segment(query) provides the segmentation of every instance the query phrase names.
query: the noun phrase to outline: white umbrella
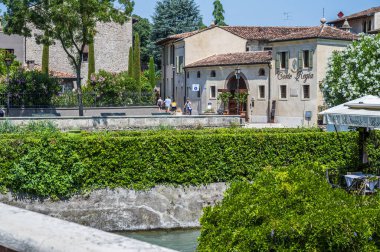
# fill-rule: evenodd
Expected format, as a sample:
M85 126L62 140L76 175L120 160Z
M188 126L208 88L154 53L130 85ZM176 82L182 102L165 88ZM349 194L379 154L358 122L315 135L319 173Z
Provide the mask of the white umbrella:
M339 125L343 125L359 127L380 128L380 98L376 96L368 95L340 105L331 108L321 112L319 114L324 116L324 123L328 124Z

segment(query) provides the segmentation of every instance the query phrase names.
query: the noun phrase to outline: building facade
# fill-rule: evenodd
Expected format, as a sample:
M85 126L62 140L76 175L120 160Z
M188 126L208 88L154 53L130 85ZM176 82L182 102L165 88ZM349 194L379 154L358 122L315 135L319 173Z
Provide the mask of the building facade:
M309 126L317 124L317 115L323 104L323 98L318 85L323 81L327 68L328 59L334 50L342 50L357 37L353 34L328 26L323 23L320 27L224 27L212 26L203 30L170 36L157 43L162 46L163 58L161 95L173 97L181 106L188 97L193 105L193 112L200 114L207 112L235 114L241 114L248 122L265 123L270 122L283 124L289 126ZM226 93L230 96L225 104L218 97Z
M375 34L379 33L380 29L380 7L374 7L360 12L345 16L342 12L338 13L338 18L334 20L328 22L329 25L339 28L348 29L352 32L356 34L363 33Z
M101 69L112 72L119 72L128 70L128 63L129 49L132 45L132 20L121 25L114 23L98 23L97 28L97 33L94 40L95 62L95 67L97 71ZM16 35L6 35L0 29L0 48L8 50L16 55L16 59L24 64L31 62L40 67L42 63L42 45L37 44L34 37L26 38ZM49 69L54 71L76 76L76 72L71 65L67 55L58 41L55 44L49 47ZM82 79L86 82L88 74L88 47L86 47L84 56L82 60ZM41 31L35 30L31 34L37 34Z

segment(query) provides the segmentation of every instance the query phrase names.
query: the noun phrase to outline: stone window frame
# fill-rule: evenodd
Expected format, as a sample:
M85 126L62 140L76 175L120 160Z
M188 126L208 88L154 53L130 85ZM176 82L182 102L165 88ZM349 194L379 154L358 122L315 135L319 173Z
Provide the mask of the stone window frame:
M216 99L217 97L217 92L216 85L211 85L209 91L210 89L210 93L209 98L212 99ZM213 94L214 92L214 96Z
M258 85L258 100L266 100L266 85ZM264 94L263 96L261 95Z
M288 100L288 85L286 84L282 84L280 85L279 86L279 96L278 94L279 100ZM283 95L283 91L285 91L285 97L281 96ZM283 89L284 88L286 89Z
M311 98L311 85L309 84L302 84L301 87L301 100L310 100ZM305 92L305 88L308 87L307 92L308 97L305 97L306 93Z

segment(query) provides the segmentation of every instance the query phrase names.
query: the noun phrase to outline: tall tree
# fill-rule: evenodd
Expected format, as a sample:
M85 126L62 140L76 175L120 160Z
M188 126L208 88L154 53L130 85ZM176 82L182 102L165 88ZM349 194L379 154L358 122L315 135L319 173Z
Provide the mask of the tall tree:
M154 58L152 57L150 57L149 66L149 82L152 88L155 88L156 84L156 73L155 69Z
M155 42L166 37L170 35L186 32L194 31L195 30L200 29L200 25L202 24L201 19L202 19L200 14L199 7L194 0L161 0L157 2L155 7L155 11L152 17L153 21L153 26L151 39ZM156 63L160 63L160 48L155 45L154 52L154 59Z
M153 47L153 43L151 39L152 25L147 18L143 18L137 15L133 15L134 22L133 27L133 35L134 37L137 32L139 34L140 40L141 46L140 44L141 54L141 61L142 69L147 69L149 63L150 57L152 54Z
M95 55L94 42L93 42L89 44L88 53L88 80L90 80L91 79L91 75L95 73Z
M133 77L134 76L133 73L133 66L134 68L133 61L133 47L131 46L129 50L128 67L128 75L129 77Z
M222 26L226 26L227 25L224 21L224 14L225 12L222 3L221 4L220 0L215 0L213 3L214 8L213 13L212 12L214 18L215 24L216 25Z
M140 50L140 41L139 34L135 34L134 42L133 57L133 76L135 80L137 89L137 95L140 96L141 96L141 69Z
M83 117L83 110L81 80L81 72L82 60L85 47L93 42L93 38L96 32L96 22L116 22L122 24L127 21L130 16L133 9L133 1L129 0L108 0L104 1L86 0L5 0L0 0L7 8L5 15L5 32L8 34L17 34L28 37L32 37L32 27L40 30L42 35L36 35L35 39L38 44L45 44L50 40L59 42L67 55L72 65L76 72L78 96L79 115ZM114 8L116 3L118 3L118 8Z
M324 99L329 106L334 106L355 99L359 98L365 95L371 95L380 96L380 77L379 73L380 49L380 35L375 36L361 35L359 40L355 41L343 51L335 51L329 61L326 77L320 87L323 93Z
M42 60L42 65L41 67L42 73L47 74L49 74L49 45L43 45Z

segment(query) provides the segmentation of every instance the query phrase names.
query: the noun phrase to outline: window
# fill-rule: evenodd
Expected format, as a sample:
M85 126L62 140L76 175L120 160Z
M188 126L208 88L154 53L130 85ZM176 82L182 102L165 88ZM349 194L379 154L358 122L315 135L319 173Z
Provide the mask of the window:
M215 99L216 97L216 86L210 86L210 98Z
M258 93L259 93L258 97L259 95L259 99L265 99L265 86L264 85L260 85L259 88Z
M14 55L14 49L0 49L0 50L4 50L6 54L10 54Z
M88 56L89 56L88 52L83 52L82 58L82 62L88 62Z
M216 77L216 73L213 69L210 74L210 77Z
M285 85L280 85L280 99L287 99L287 86Z
M367 23L365 20L362 24L362 30L363 32L367 32L367 29L366 31L367 27Z
M249 47L246 47L246 50L247 52L251 50L250 49Z
M184 68L184 63L183 56L177 56L176 59L176 73L179 74L184 72L183 66Z
M287 59L286 55L287 57L287 52L281 52L281 68L283 69L287 68L287 64L286 59Z
M278 52L276 55L276 68L277 70L282 69L288 69L289 53L290 52Z
M313 66L313 51L311 50L301 50L299 51L298 60L298 69L302 70L302 68L312 68Z
M367 31L371 31L372 27L372 23L370 19L368 22L368 27Z
M172 65L174 64L175 56L175 49L174 45L171 45L170 48L170 64Z
M84 48L82 56L82 62L88 62L89 52L89 47L86 45Z
M265 69L261 68L259 70L259 76L265 76Z
M303 99L310 99L310 85L303 85L302 87L303 95Z
M306 50L304 51L303 52L303 67L305 68L309 68L309 52L310 51Z
M200 78L201 76L201 74L199 70L197 73L197 78Z
M264 47L264 51L272 51L272 47Z

